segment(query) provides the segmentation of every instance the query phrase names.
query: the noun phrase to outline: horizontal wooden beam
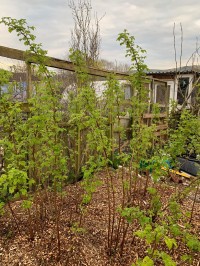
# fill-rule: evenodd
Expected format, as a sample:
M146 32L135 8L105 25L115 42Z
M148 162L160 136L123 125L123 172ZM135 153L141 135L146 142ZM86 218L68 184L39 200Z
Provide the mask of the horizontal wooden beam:
M157 137L167 137L167 131L156 131L158 132L154 132L154 136Z
M30 56L31 54L28 55L26 52L21 50L0 46L0 56L4 57L23 61L27 61L31 63L39 64L39 60L38 62L34 57L35 56ZM75 66L72 62L47 56L46 59L47 59L45 64L46 66L70 71L75 71ZM125 73L109 71L90 67L89 66L87 70L89 75L106 78L107 77L112 74L116 74L115 75L117 79L125 80L128 78L129 74Z
M164 118L168 116L167 113L154 114L150 113L147 113L143 115L143 118L147 119L154 118Z
M168 129L168 125L167 124L163 124L161 125L157 125L156 128L157 131L161 130L165 130Z

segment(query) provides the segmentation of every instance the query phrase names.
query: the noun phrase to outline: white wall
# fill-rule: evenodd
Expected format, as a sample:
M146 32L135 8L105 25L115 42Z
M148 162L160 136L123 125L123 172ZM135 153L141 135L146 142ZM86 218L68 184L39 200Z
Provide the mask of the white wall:
M170 100L175 101L177 101L178 83L178 79L181 78L189 78L189 85L188 96L191 93L193 84L193 75L191 74L181 74L180 76L179 74L175 80L167 80L167 85L170 86ZM188 101L189 104L191 100L191 97Z

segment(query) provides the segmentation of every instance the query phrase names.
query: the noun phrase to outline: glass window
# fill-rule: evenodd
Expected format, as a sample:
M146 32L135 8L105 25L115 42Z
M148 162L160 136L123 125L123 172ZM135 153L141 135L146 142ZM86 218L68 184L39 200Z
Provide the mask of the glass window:
M178 104L183 104L184 101L186 96L187 96L189 84L189 79L188 77L184 78L186 77L183 78L179 78L178 83L178 87L177 98Z
M132 95L132 93L131 86L127 85L124 87L124 94L125 100L127 100L131 99Z
M163 85L157 85L156 98L156 103L158 103L164 105L168 105L169 101L169 98L170 88L168 85L167 87Z

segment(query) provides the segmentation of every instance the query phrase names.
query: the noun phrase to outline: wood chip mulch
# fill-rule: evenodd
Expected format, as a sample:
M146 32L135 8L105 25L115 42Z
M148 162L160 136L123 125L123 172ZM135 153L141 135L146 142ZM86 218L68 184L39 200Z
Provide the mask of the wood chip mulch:
M143 258L147 255L145 241L133 236L133 232L137 230L137 224L133 224L129 226L122 256L117 252L109 256L107 250L108 211L107 190L105 179L106 172L102 171L97 176L101 183L97 189L93 194L92 201L84 209L84 214L80 216L80 208L81 196L83 192L82 182L69 185L65 188L65 193L62 198L62 204L56 204L61 207L55 210L52 206L52 202L55 202L55 198L42 192L35 196L32 208L30 213L21 207L21 201L12 202L11 206L17 220L19 232L7 205L4 216L0 216L0 266L95 266L131 266L139 257ZM172 182L167 183L161 182L157 187L162 196L161 198L163 206L175 191L183 189L186 184L176 184ZM196 253L193 254L194 262L184 263L180 260L180 256L188 252L187 248L182 243L178 243L179 247L173 252L173 258L178 265L196 266L200 265L200 256ZM191 232L200 238L200 201L196 201L194 208L193 218L191 222ZM119 207L122 195L121 186L121 180L119 177L119 170L113 170L115 193L115 206ZM60 213L59 217L60 221L59 226L61 251L60 258L58 255L56 228L56 217L55 213L59 209ZM182 205L184 212L191 211L194 195L194 192L183 200ZM138 192L134 199L135 204L139 203L148 206L148 196L144 196L143 193ZM180 224L185 231L184 225ZM81 226L78 225L81 220ZM163 265L159 263L155 265Z

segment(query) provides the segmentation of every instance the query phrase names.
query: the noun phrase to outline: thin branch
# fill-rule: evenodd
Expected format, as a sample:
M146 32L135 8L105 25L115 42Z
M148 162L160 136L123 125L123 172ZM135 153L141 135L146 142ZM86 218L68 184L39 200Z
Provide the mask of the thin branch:
M174 40L174 53L175 59L176 69L176 73L177 71L177 56L176 45L176 41L175 28L176 26L174 22L173 32Z
M176 67L175 68L176 72L175 70L176 75L175 76L175 81L177 77L177 56L176 45L176 41L175 28L176 26L174 22L173 32L174 42L174 51L175 63ZM174 99L175 97L175 82L174 84Z
M180 23L181 37L181 45L180 58L180 70L182 65L182 61L183 47L183 33L182 24Z

